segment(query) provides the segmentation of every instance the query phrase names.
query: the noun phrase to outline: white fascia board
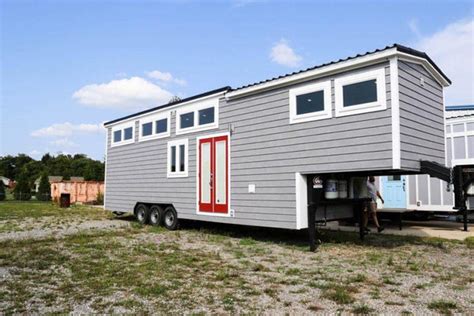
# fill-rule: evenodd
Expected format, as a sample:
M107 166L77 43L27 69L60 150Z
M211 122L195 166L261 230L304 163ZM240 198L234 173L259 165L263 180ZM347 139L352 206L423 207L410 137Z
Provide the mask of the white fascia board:
M358 68L380 62L389 58L397 54L397 48L392 48L387 50L360 57L325 66L312 70L268 82L226 93L226 98L231 99L237 97L241 97L245 95L253 93L257 91L264 90L273 89L280 86L298 83L298 82L310 80L319 77L352 69L356 67Z
M399 90L398 58L395 56L390 59L390 77L391 99L391 107L392 139L392 169L401 169L401 151L400 128L400 113Z
M139 119L147 116L156 114L161 112L174 110L174 109L191 104L197 103L206 100L220 96L222 96L226 93L223 91L217 93L196 99L181 103L171 106L162 108L149 112L131 117L127 119L121 120L114 123L108 124L110 125L105 126L105 128L109 128L115 126L115 125L125 123L131 121L135 121Z
M402 52L398 52L398 56L400 60L404 60L422 65L429 73L433 75L434 79L443 87L447 87L451 85L426 59L408 54Z

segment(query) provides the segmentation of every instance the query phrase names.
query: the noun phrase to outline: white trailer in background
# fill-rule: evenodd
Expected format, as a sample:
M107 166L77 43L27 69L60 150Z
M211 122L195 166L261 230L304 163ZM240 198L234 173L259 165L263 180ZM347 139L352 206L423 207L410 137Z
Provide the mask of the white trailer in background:
M379 186L386 203L379 208L394 209L404 209L417 211L436 212L458 212L453 208L454 204L454 197L453 188L446 182L436 178L432 178L428 175L418 174L420 175L408 175L384 176L379 179ZM451 167L459 165L474 165L474 105L464 105L460 106L450 106L446 107L446 166ZM474 206L470 197L467 202Z

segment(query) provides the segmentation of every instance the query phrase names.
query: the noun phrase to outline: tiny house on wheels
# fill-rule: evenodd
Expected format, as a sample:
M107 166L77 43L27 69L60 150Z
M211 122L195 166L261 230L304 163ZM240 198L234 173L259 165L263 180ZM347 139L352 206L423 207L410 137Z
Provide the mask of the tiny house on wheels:
M289 229L304 229L314 225L308 221L308 201L312 189L324 184L329 201L332 185L338 181L345 191L318 215L326 220L352 216L352 208L346 206L348 200L360 197L361 178L370 175L417 174L421 172L420 161L425 160L445 165L445 115L442 89L450 84L450 80L425 53L395 44L381 49L236 88L225 87L110 121L104 124L107 129L105 196L105 209L117 212L134 212L140 222L162 223L169 229L175 229L178 219L185 219Z

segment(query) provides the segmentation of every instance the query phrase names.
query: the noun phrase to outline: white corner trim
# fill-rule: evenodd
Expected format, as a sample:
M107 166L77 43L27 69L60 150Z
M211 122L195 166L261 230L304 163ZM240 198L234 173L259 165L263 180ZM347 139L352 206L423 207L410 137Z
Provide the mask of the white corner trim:
M215 129L219 127L219 97L213 97L215 98L205 100L198 102L193 103L186 106L181 107L176 110L176 135L180 135L194 132ZM214 122L203 125L199 125L199 110L205 109L210 107L214 107ZM194 126L186 128L181 128L181 115L184 114L189 113L193 111L194 122Z
M231 203L231 141L231 136L229 132L223 132L214 134L198 136L196 139L196 214L199 215L209 216L216 217L235 217L235 212L232 212ZM228 203L228 208L227 213L202 212L199 209L199 168L200 170L199 161L200 150L199 141L202 139L217 137L221 136L227 136L228 146L227 145L228 165L228 170L227 168L228 176L228 180L227 184L228 188L228 197L227 195Z
M301 229L308 228L307 195L307 177L299 173L295 173L295 178L296 200L296 229Z
M173 140L168 142L167 147L167 178L175 178L188 177L189 162L188 155L189 149L188 138ZM181 163L180 159L179 146L184 144L185 155L184 159L186 160L184 164L185 168L185 172L179 171L171 172L171 147L176 145L176 170L180 169L179 168Z
M335 96L335 116L338 117L384 110L387 108L386 103L385 68L382 67L374 70L364 70L353 73L342 75L338 77L334 80ZM343 92L343 87L352 84L374 79L376 80L377 90L377 101L344 107Z
M331 98L331 81L329 80L327 81L310 84L295 88L289 90L289 100L290 124L305 122L324 119L330 118L332 117ZM297 112L297 96L313 92L317 92L319 91L323 91L324 99L324 110L316 112L302 114L298 115Z
M116 147L133 143L135 142L135 121L130 121L114 126L111 129L111 147ZM124 140L124 130L131 127L132 129L132 138L128 140ZM118 131L119 129L121 132L121 141L117 142L114 142L114 132Z
M106 210L106 194L107 188L106 190L107 184L107 175L108 155L108 145L109 135L108 128L106 128L105 139L105 150L104 169L104 183L103 202L103 210Z
M163 138L170 136L170 132L171 124L170 125L171 118L170 111L162 112L142 118L139 122L139 129L138 142L148 141L149 140ZM156 129L156 121L167 118L167 131L159 134L155 133ZM152 123L152 134L147 136L143 136L143 124L147 123Z
M399 90L399 84L398 61L398 57L393 57L390 61L390 77L391 99L391 110L392 132L392 169L401 169L401 152L400 129L400 113Z

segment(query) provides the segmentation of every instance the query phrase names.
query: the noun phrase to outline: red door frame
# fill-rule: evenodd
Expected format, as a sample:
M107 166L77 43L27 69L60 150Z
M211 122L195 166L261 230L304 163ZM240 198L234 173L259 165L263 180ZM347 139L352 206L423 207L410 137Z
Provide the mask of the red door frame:
M199 170L198 183L199 189L198 206L200 212L228 214L229 198L229 153L228 149L229 143L229 139L228 135L223 135L225 136L220 136L205 138L199 140ZM216 165L216 148L215 144L219 141L225 141L226 163L225 167L226 169L225 186L226 204L217 204L216 201L215 189L216 181L215 173ZM210 143L210 156L211 164L210 168L211 174L210 194L211 202L209 203L204 203L201 201L202 191L202 183L201 179L202 169L202 145L206 143Z

